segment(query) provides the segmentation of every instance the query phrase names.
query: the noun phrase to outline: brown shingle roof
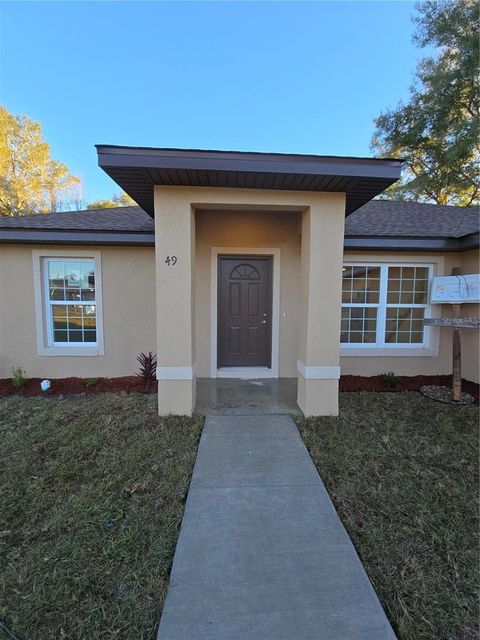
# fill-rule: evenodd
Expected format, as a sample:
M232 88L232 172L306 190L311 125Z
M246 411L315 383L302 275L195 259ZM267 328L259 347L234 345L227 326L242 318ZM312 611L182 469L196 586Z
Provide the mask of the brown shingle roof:
M0 227L16 229L55 230L84 231L154 232L154 220L138 206L112 208L85 210L57 213L11 217L0 217Z
M345 236L398 237L434 237L457 238L480 231L479 207L459 207L400 201L372 200L346 218Z
M479 211L478 207L457 207L399 201L375 200L369 202L347 217L345 232L346 237L457 238L480 231ZM124 207L13 217L0 217L0 228L9 229L45 231L78 231L84 234L89 232L154 233L154 220L140 207Z

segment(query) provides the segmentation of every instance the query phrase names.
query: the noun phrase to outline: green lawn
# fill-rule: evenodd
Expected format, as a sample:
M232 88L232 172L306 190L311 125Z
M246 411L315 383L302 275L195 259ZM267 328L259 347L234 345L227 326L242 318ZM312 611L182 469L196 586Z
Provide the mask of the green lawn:
M17 636L26 640L97 640L154 639L168 580L168 574L177 539L184 503L202 424L202 420L182 417L157 418L155 396L103 394L65 398L13 398L0 401L0 518L0 619L16 635L2 634L8 639Z
M361 557L373 584L400 640L478 640L478 463L479 457L478 424L478 407L455 407L436 403L416 393L343 393L340 399L340 417L298 420L300 430L341 517Z

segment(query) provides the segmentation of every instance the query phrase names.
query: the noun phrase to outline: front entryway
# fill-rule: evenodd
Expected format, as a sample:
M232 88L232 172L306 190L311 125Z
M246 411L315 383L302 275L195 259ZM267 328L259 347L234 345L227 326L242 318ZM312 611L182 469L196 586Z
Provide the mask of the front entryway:
M217 362L218 368L229 367L271 367L272 285L272 256L220 255L218 261L218 335Z

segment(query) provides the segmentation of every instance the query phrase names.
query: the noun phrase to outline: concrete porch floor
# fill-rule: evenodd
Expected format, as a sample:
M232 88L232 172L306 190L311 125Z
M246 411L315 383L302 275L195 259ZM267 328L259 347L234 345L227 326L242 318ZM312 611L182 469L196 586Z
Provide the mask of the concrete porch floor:
M297 393L297 380L293 378L261 379L197 378L195 413L203 415L302 415L296 401Z

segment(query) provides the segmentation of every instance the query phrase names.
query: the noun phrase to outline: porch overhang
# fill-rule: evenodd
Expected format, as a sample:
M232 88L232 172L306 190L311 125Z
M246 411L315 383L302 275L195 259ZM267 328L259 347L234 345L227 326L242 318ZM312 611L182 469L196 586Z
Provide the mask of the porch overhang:
M254 189L333 192L346 192L346 216L373 198L399 179L403 162L397 159L383 159L290 154L133 147L109 145L96 145L99 166L152 217L154 216L154 185L205 187L220 187Z

